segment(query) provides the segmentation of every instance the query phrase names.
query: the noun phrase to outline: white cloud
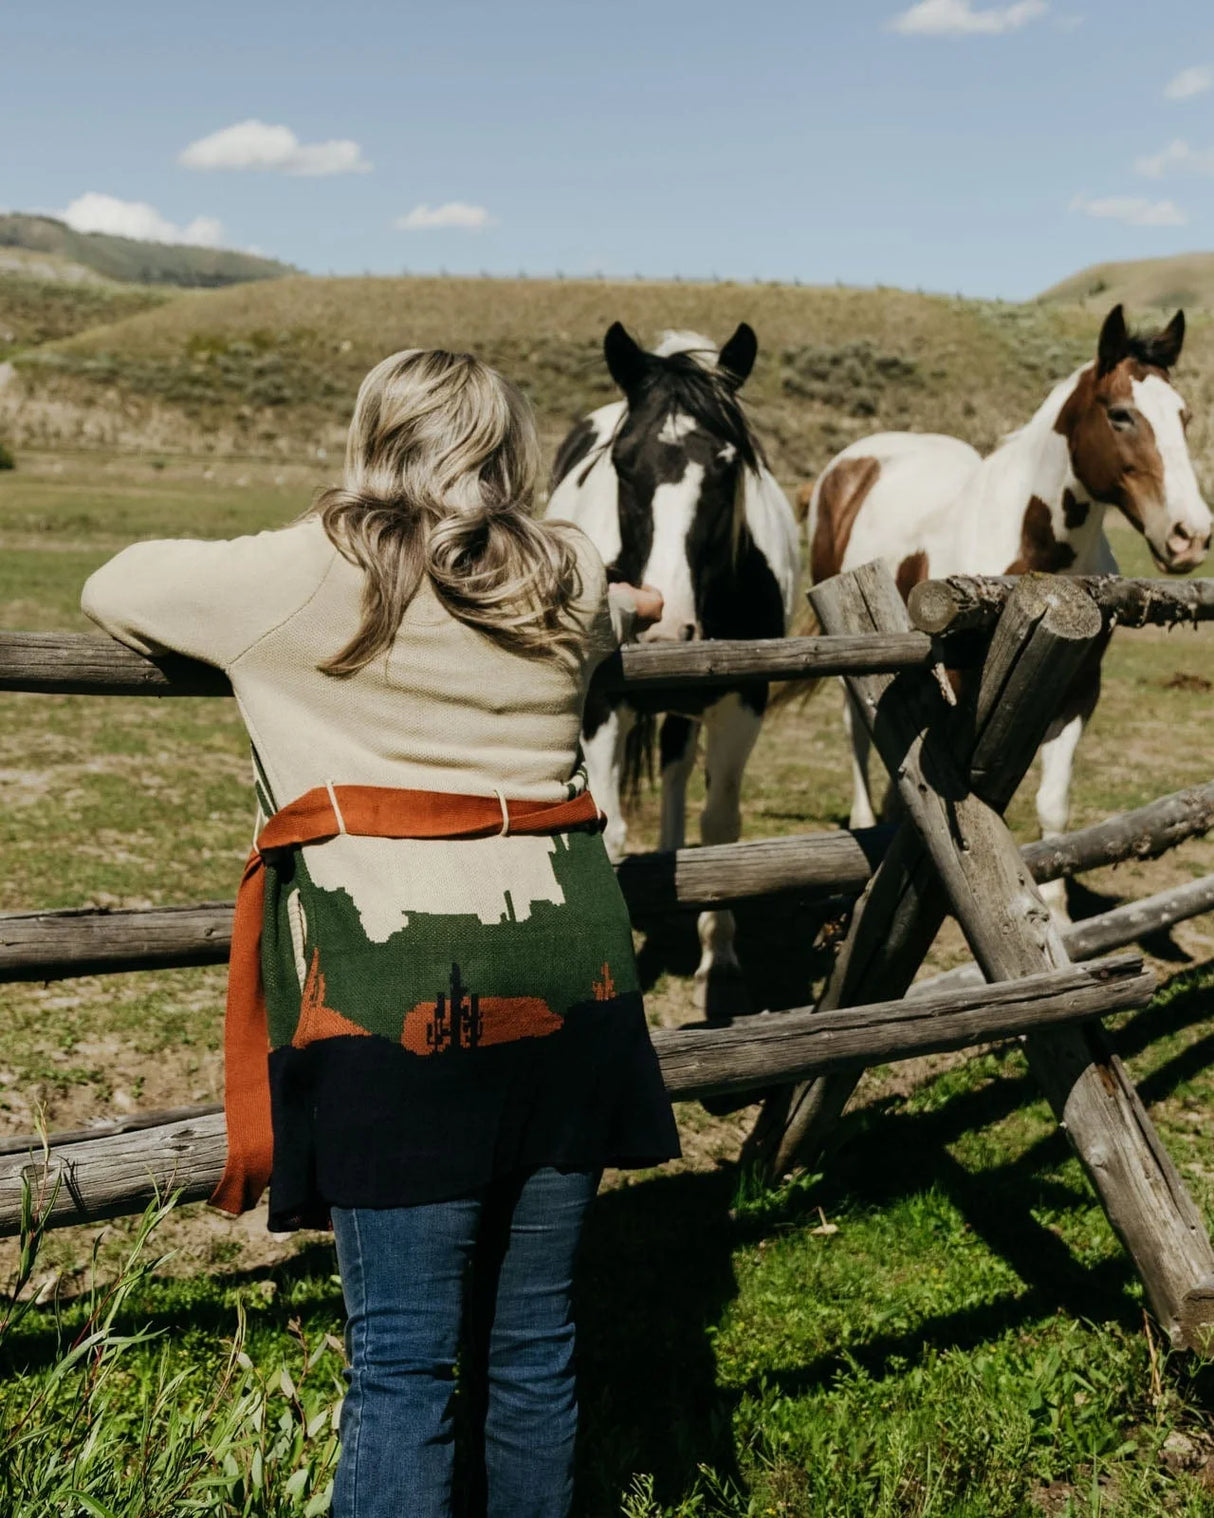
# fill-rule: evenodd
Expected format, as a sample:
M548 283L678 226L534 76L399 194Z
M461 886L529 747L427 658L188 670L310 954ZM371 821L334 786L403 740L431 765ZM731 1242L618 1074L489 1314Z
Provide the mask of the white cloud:
M69 227L81 232L102 232L144 241L212 246L219 246L223 233L222 224L215 218L199 216L184 226L175 225L147 203L123 200L103 193L88 192L74 199L60 214Z
M1206 175L1214 175L1214 149L1195 149L1186 140L1176 139L1157 154L1141 156L1135 160L1135 169L1142 175L1153 178L1160 178L1170 171L1185 171Z
M1187 214L1171 200L1152 201L1144 197L1120 196L1093 198L1080 194L1072 200L1070 209L1096 218L1120 221L1133 226L1152 227L1177 227L1187 225Z
M1209 91L1214 85L1214 71L1207 65L1198 65L1184 68L1169 81L1164 90L1165 99L1176 101L1186 100Z
M478 231L494 223L494 219L486 208L459 201L453 201L432 207L426 204L419 204L406 214L396 218L393 224L397 230L426 230L450 228Z
M903 34L931 35L999 34L1015 30L1045 14L1049 8L1047 0L1018 0L1014 3L976 10L973 0L918 0L905 11L893 18L889 24L892 29Z
M180 153L178 161L185 167L203 171L226 170L268 170L306 178L370 172L372 165L364 159L360 145L352 140L336 139L313 143L301 143L295 133L285 125L272 125L251 119L217 131L190 144Z

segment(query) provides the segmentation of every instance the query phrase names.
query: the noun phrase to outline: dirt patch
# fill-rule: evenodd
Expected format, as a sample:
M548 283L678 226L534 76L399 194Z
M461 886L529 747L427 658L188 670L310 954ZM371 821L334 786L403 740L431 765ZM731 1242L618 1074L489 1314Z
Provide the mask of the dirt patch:
M1204 693L1214 689L1214 682L1203 676L1191 672L1179 671L1160 683L1166 689Z

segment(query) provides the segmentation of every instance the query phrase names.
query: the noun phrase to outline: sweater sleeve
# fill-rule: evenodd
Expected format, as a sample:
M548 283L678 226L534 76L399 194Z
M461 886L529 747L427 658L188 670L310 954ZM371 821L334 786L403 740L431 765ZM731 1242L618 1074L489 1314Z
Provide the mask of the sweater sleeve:
M293 615L314 594L335 557L319 523L305 522L287 528L229 540L160 540L135 543L118 554L87 579L80 599L83 611L112 637L143 654L179 653L226 669L263 636Z
M624 586L608 585L606 569L596 547L586 534L571 524L564 524L578 557L581 590L570 611L583 628L586 666L590 671L634 635L635 607L631 594Z
M614 641L618 645L633 639L635 631L636 609L635 601L630 591L620 584L609 584L607 588L608 607Z

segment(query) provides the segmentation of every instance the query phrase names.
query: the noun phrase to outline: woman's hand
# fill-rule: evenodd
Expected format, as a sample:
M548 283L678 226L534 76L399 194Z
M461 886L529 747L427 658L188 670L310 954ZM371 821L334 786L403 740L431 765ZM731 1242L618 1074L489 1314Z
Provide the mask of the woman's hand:
M651 585L645 584L638 587L624 582L616 582L616 587L627 592L635 609L635 624L638 631L660 621L664 607L664 599L660 590Z

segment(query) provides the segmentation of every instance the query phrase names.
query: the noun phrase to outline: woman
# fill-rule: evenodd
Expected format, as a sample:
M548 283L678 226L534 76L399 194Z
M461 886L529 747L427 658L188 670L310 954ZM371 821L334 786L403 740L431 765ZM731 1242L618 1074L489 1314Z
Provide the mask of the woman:
M627 917L580 764L579 725L591 671L632 627L660 616L660 595L646 587L611 587L591 542L573 526L532 517L539 453L533 418L520 391L469 355L410 350L385 359L363 380L349 432L344 486L323 492L312 510L288 528L229 541L160 541L132 545L87 581L82 606L110 634L147 655L173 651L216 664L228 674L252 741L259 832L237 903L224 1044L229 1161L211 1202L234 1214L255 1205L268 1180L270 1230L332 1224L347 1311L348 1380L333 1508L336 1518L420 1518L452 1512L454 1364L482 1402L488 1512L501 1518L547 1518L569 1512L576 1413L569 1279L583 1219L605 1166L650 1166L681 1152L644 1016ZM460 1352L461 1313L471 1334Z

